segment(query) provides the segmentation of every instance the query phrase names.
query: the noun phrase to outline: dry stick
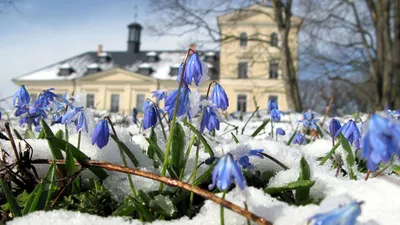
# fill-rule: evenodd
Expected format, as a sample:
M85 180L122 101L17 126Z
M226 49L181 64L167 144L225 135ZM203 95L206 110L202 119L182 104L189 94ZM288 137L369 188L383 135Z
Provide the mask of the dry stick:
M259 107L257 106L256 110L255 110L246 122L244 126L241 131L242 136L248 123L254 115L257 111L258 113Z
M54 207L58 200L64 193L69 185L71 185L72 182L76 179L80 172L81 172L85 169L84 167L80 167L72 176L70 180L68 182L59 193L56 197L53 202L50 206L50 208L54 208Z
M86 160L82 162L81 161L81 165L87 167L96 167L105 169L110 171L114 171L126 173L135 175L147 178L161 182L173 187L177 187L194 193L214 202L223 206L255 222L260 225L272 225L272 223L233 203L217 196L208 191L207 191L195 186L181 181L158 175L157 174L118 165L106 162L93 160ZM54 160L58 164L65 164L64 160L37 159L32 161L32 164L51 164ZM76 164L79 165L78 161Z
M322 127L328 115L331 108L332 104L334 100L334 96L332 96L329 102L327 107L323 118L321 122L320 123L320 124Z

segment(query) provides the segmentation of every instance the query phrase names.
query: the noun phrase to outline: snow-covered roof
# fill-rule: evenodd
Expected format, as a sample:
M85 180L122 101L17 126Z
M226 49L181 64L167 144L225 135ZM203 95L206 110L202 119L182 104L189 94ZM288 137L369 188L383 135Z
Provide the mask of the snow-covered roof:
M79 79L80 77L92 75L96 73L87 73L87 70L93 68L99 68L99 71L106 71L114 68L118 68L137 73L139 68L152 68L152 72L149 76L159 80L174 79L174 77L169 76L171 68L179 68L180 65L187 51L143 51L136 53L121 51L115 51L103 52L99 55L94 51L92 52L87 52L59 62L53 64L14 79L16 81L30 81L65 80ZM74 70L69 76L60 76L59 74L60 68L70 68ZM157 61L149 61L147 56L155 54L159 57ZM219 60L215 60L211 66L219 70ZM99 57L110 56L110 60L105 62L99 59ZM198 51L201 59L204 59L205 54L209 53ZM215 56L219 54L219 52L214 52ZM218 70L215 74L218 76Z
M157 53L153 51L149 52L145 55L148 56L157 56Z
M209 56L214 56L217 54L214 52L208 52L204 55Z

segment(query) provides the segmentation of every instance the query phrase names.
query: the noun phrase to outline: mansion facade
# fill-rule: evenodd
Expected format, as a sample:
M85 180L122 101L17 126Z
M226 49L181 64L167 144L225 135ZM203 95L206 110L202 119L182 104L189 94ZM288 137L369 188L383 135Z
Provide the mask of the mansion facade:
M66 92L85 92L87 96L86 100L87 106L95 109L128 114L136 107L140 113L146 98L151 98L151 91L162 89L170 92L178 87L176 80L179 67L187 51L144 51L140 49L142 26L136 22L128 25L127 51L103 51L102 45L98 46L97 51L86 52L35 71L13 79L14 83L25 86L34 100L42 90L52 87L59 96ZM196 50L202 60L207 64L210 78L220 83L227 93L230 105L227 110L230 113L238 111L249 112L254 111L257 107L266 108L269 100L273 98L277 100L281 110L289 109L284 82L281 76L280 65L279 36L275 22L269 15L273 15L273 8L264 5L256 4L244 9L231 12L217 18L221 36L220 51L208 51ZM297 66L297 40L298 22L295 16L292 23L294 28L290 33L290 47ZM208 82L204 82L199 91L205 96L208 86ZM238 37L233 39L224 37ZM191 48L195 48L194 44Z

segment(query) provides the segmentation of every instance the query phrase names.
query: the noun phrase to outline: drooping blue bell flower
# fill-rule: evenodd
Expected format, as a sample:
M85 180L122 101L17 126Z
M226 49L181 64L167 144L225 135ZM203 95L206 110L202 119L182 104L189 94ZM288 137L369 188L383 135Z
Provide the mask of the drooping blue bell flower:
M356 223L357 218L361 213L361 209L360 204L361 206L362 202L351 202L350 204L343 206L328 212L324 213L317 214L307 220L310 222L314 225L355 225Z
M255 149L251 150L246 154L239 157L238 162L243 168L253 169L254 167L250 162L249 156L253 156L257 157L261 159L265 158L264 157L261 153L265 150L262 149Z
M292 141L293 144L297 144L301 145L303 144L307 144L306 138L301 134L302 133L297 132L294 137Z
M24 85L21 85L18 89L16 93L14 94L13 99L13 106L16 108L24 108L29 105L31 98L29 92L26 90Z
M299 122L302 122L305 129L310 128L313 130L317 130L317 126L316 122L320 120L315 118L315 117L319 115L311 110L308 111L302 113L303 117L303 120L299 120Z
M286 134L284 130L281 128L277 128L276 131L276 133L282 136L284 136Z
M198 87L201 81L201 80L207 77L207 68L203 68L205 65L201 61L197 53L194 53L190 55L185 67L183 83L186 85L191 85L193 79L195 83ZM180 82L180 78L182 74L183 65L181 65L178 72L178 76L177 81Z
M212 106L205 106L203 110L203 116L200 125L200 132L203 133L205 128L206 128L210 131L217 130L219 130L220 126L220 122L216 112L216 108Z
M267 106L268 112L270 112L274 109L277 109L278 111L278 104L276 100L274 99L270 99L268 103L268 108Z
M143 109L144 114L143 121L143 127L144 129L148 129L150 127L155 127L158 121L158 117L157 113L158 113L157 109L153 102L149 100L147 100L144 102Z
M271 120L275 122L279 122L281 119L281 115L284 115L284 113L280 111L279 110L274 108L274 110L273 108L270 112L271 118Z
M346 123L336 132L335 137L336 138L338 137L340 133L342 133L344 137L348 140L350 144L353 144L354 142L354 146L358 149L360 149L360 144L361 138L360 131L356 124L353 120L350 120Z
M246 185L246 181L243 174L241 170L235 161L232 155L228 153L221 158L219 160L217 164L214 168L212 174L212 183L209 187L209 189L213 189L216 185L219 190L224 191L228 190L233 182L234 180L241 190L245 189Z
M388 163L391 159L392 155L394 154L400 157L400 124L397 120L382 116L378 114L373 114L367 124L367 129L365 134L363 137L361 152L361 158L366 159L367 167L370 171L375 172L380 162Z
M177 112L177 117L182 116L187 113L190 108L190 100L189 102L190 89L186 86L185 85L181 87L181 89L179 99L179 104ZM177 97L178 91L178 89L175 90L169 94L165 101L165 111L168 112L170 118L172 118L174 113L175 103Z
M83 107L74 107L73 109L69 111L62 117L61 122L62 124L66 124L72 122L77 121L76 125L76 129L78 132L82 130L84 128L86 132L88 132L88 128L87 121L85 116Z
M215 83L212 90L209 100L211 100L217 108L219 108L224 111L228 108L229 104L229 100L225 91L220 84L216 83Z
M138 112L136 108L133 108L132 113L132 122L135 124L137 124L138 121L137 116Z
M100 149L107 145L109 140L109 130L108 123L106 119L101 119L103 120L100 120L95 129L92 136L92 145L96 144Z
M156 98L157 103L158 102L167 97L167 91L163 90L157 90L152 92L150 93L152 93L152 97L155 98Z
M329 129L329 131L332 137L335 136L335 135L337 132L341 127L341 125L339 121L333 118L332 118L330 122Z

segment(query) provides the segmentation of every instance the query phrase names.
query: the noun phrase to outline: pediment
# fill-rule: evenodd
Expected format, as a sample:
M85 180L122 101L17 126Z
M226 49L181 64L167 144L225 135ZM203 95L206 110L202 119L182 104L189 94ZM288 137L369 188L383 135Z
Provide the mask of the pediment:
M118 69L114 69L107 71L100 72L98 73L85 76L79 79L81 81L99 82L102 83L117 83L115 82L121 83L142 82L156 82L156 79L149 77L136 73L121 69L117 68Z

